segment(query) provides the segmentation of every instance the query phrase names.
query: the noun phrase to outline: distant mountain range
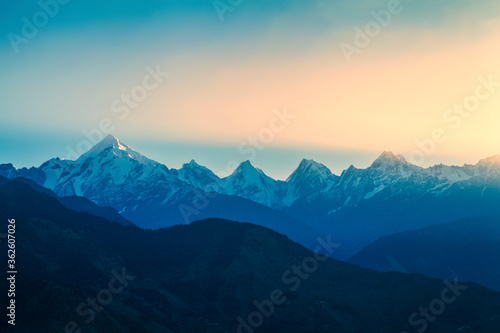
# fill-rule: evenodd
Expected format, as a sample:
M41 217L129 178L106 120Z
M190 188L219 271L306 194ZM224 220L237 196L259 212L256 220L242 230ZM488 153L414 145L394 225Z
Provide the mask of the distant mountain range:
M424 274L428 276L448 279L456 277L464 281L472 281L496 290L500 290L500 217L492 217L488 218L471 218L438 225L429 226L421 229L403 232L381 238L366 247L360 252L351 258L349 262L383 272L395 271Z
M216 219L211 219L159 230L148 230L113 223L92 214L77 212L64 206L59 198L38 189L31 182L2 180L0 184L0 219L3 230L7 230L8 219L15 217L17 229L16 254L19 272L16 283L16 327L11 331L5 319L0 322L0 331L5 332L145 332L187 333L260 332L287 333L318 332L380 333L424 330L430 333L474 332L491 333L500 331L500 294L476 284L444 281L414 274L381 273L317 255L274 231L255 225ZM0 261L7 263L7 251L0 251ZM318 254L328 253L328 243ZM6 279L2 284L7 291Z
M481 160L476 165L452 166L438 165L424 169L410 163L401 156L386 151L366 169L358 169L352 166L337 176L321 163L304 159L286 181L275 180L247 161L241 163L231 175L221 179L210 170L192 160L177 171L144 156L110 135L75 161L51 159L37 168L17 169L11 164L0 164L0 174L10 179L21 177L28 178L52 191L60 197L82 196L101 206L109 206L142 228L158 228L191 222L202 218L217 217L249 222L270 227L309 247L318 235L332 234L343 246L336 256L345 260L379 237L398 232L418 228L466 217L500 214L500 155Z
M28 184L34 190L52 197L59 201L62 205L69 209L82 213L88 213L105 219L109 221L118 223L127 226L132 226L135 224L122 217L117 211L110 207L102 207L83 197L76 196L58 197L55 193L48 189L35 183L35 182L29 179L20 177L14 179L16 182ZM10 180L0 175L0 185L6 184L10 182Z

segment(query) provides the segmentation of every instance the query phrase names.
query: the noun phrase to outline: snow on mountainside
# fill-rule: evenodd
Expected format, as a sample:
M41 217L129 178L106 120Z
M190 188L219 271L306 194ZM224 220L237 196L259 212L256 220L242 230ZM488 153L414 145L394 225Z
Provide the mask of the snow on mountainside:
M222 188L221 183L221 179L214 174L211 170L205 167L200 165L193 160L190 161L190 162L183 165L181 169L177 170L173 169L170 171L177 176L179 180L183 181L197 188L204 190L205 192L209 192L213 191L217 192L221 192Z
M45 175L45 179L42 185L47 188L54 189L58 182L61 176L63 171L66 167L72 163L72 161L64 160L57 158L53 158L42 164L39 169L43 171Z
M328 192L331 188L337 184L340 178L332 173L326 166L313 160L303 159L296 170L287 178L286 182L288 186L287 194L283 201L287 207L299 198L305 198L303 199L308 200L322 193Z
M441 164L427 168L425 171L428 175L435 177L442 181L452 183L469 179L477 174L477 170L476 166L468 165L464 165L463 167L453 166L448 166Z
M384 194L388 197L395 195L399 193L421 191L434 186L428 184L431 180L429 176L422 173L424 169L407 162L402 155L395 156L392 152L383 152L367 169L358 169L351 165L348 169L343 172L337 185L332 190L340 201L333 205L331 213L336 211L344 206L356 206L360 201L370 199L378 195Z
M117 139L109 135L90 150L78 158L75 162L67 164L54 188L57 194L63 196L73 195L86 196L91 192L95 192L95 189L99 187L133 185L135 182L140 183L146 180L155 180L173 181L176 179L170 173L168 168L155 161L149 159L134 151L129 147L123 144ZM89 196L96 196L93 193Z
M467 164L462 167L454 166L448 166L441 164L430 167L425 170L425 172L442 180L452 183L471 179L472 177L481 176L495 176L500 174L500 155L496 155L491 157L480 160L476 165L469 165Z
M103 140L98 143L87 152L80 156L76 161L76 163L83 163L89 159L106 158L112 158L116 157L123 158L128 158L132 160L136 161L141 164L154 166L157 165L161 165L161 164L146 157L130 148L112 135L107 135Z
M111 206L123 214L134 210L139 206L174 202L193 190L192 186L179 180L167 167L140 154L110 135L74 161L54 159L48 161L38 168L45 174L45 180L40 184L51 189L59 196L83 196L102 206Z
M477 163L478 175L485 176L493 175L497 175L500 174L500 155L497 155L481 160Z
M286 181L275 180L246 160L229 176L221 180L211 170L192 161L183 165L180 170L169 169L164 165L140 154L110 134L75 161L51 159L37 168L16 169L10 164L0 165L0 174L8 178L23 177L28 178L54 191L58 196L84 196L100 205L111 206L123 213L134 211L137 207L171 205L192 195L193 191L214 192L242 197L275 209L285 209L298 203L302 205L318 201L332 213L345 206L353 207L366 200L388 198L393 196L416 197L428 194L443 195L456 188L497 186L492 181L500 178L500 155L484 159L475 165L453 166L438 165L424 169L408 162L400 155L385 151L367 169L358 169L352 166L342 172L340 177L335 175L325 166L312 160L304 159Z
M407 162L405 158L401 155L395 155L391 152L385 151L377 158L367 170L370 170L371 173L375 175L380 175L397 176L403 178L408 178L422 171L423 168L414 165Z
M268 176L261 170L253 166L249 160L241 163L231 175L223 179L222 180L224 194L241 196L273 208L280 208L284 205L281 200L284 191L283 182L277 181Z

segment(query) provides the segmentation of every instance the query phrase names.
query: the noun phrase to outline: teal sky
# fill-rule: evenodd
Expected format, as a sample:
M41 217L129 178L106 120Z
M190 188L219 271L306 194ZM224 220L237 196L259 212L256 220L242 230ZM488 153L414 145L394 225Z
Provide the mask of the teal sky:
M253 162L273 177L284 179L303 158L312 158L327 165L336 173L349 166L366 167L385 149L408 155L414 148L414 142L440 124L444 108L466 97L478 76L498 73L499 47L494 45L484 59L478 56L476 64L454 69L463 72L461 86L450 86L439 101L431 98L436 92L426 88L434 80L433 73L442 77L442 82L457 82L456 78L446 78L444 73L430 71L427 80L411 84L412 99L423 94L429 108L424 119L409 105L408 114L400 118L401 104L384 104L370 99L390 100L391 86L362 98L341 99L358 91L369 91L373 85L363 82L363 73L370 73L372 81L378 76L373 70L401 61L412 67L411 56L428 49L430 54L453 55L463 45L478 45L478 51L498 34L500 8L499 1L476 1L454 0L400 1L403 9L367 48L353 58L353 64L347 64L339 48L341 42L352 42L355 27L362 27L373 18L370 12L384 10L390 1L314 0L245 0L220 16L211 0L80 1L74 0L59 6L57 13L25 44L19 44L17 52L9 39L14 34L22 37L23 17L31 21L41 7L37 1L6 1L0 3L0 98L0 163L12 163L17 167L38 165L51 157L67 155L67 146L75 148L85 137L81 132L96 129L103 118L110 119L114 126L113 134L135 149L171 167L179 167L192 158L214 170L224 169L229 159L242 161L246 158L237 152L238 144L268 125L273 109L286 107L297 114L297 119L260 152ZM483 116L498 107L497 99L491 99L482 114L465 125L462 132L451 136L425 163L475 163L480 158L500 152L496 144L474 143L482 148L478 150L471 143L462 154L459 147L471 139L478 127L492 135L487 140L500 142L492 127L485 129L480 126L500 119ZM111 110L112 101L142 83L147 67L159 66L170 75L123 120ZM373 107L372 114L387 114L389 121L380 121L380 131L371 132L378 122L367 121L366 109ZM399 131L415 114L420 125ZM400 67L388 68L387 81ZM399 77L389 83L400 88Z

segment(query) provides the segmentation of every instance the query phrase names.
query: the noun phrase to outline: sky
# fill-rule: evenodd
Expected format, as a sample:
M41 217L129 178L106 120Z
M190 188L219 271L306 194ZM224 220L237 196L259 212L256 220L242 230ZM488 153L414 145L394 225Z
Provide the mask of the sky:
M328 0L191 0L95 1L59 0L23 1L3 0L0 7L0 163L12 163L17 167L37 166L52 157L75 158L108 132L141 153L172 168L178 168L193 159L215 171L231 171L231 162L248 160L274 178L285 179L304 157L326 164L337 175L350 166L367 167L384 151L392 151L419 165L476 163L480 159L500 153L500 1L431 0Z

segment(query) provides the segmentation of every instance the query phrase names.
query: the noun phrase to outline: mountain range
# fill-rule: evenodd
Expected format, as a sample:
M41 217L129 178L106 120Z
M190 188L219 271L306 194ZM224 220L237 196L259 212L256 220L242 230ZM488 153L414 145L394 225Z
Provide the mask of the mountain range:
M352 166L335 176L324 164L304 159L286 181L276 180L268 176L249 161L242 162L230 176L221 179L210 170L192 160L177 171L144 156L110 135L74 161L53 158L38 167L17 169L11 164L0 164L0 174L10 179L21 177L29 179L51 190L59 197L78 196L84 197L99 205L112 207L124 217L142 228L158 228L187 223L200 219L214 217L254 223L272 228L310 248L318 235L333 235L343 248L335 255L342 259L347 259L378 238L394 233L451 221L459 218L500 214L500 155L481 160L476 165L452 166L440 165L424 168L409 163L403 156L384 151L367 169L358 169Z
M474 332L491 333L500 331L500 293L475 284L427 278L422 275L398 273L380 273L323 256L330 252L330 241L326 238L316 243L321 249L314 253L276 232L260 226L218 219L212 219L156 230L147 230L111 222L92 214L77 212L64 206L57 197L34 188L31 182L1 179L0 188L0 220L5 231L10 218L16 217L18 272L16 283L16 327L7 327L6 319L0 322L1 332L166 332L187 333L260 332L286 333L318 332L379 333L424 330L430 333ZM7 251L1 251L0 259L7 263ZM1 286L7 290L7 280L2 278ZM441 303L446 301L445 309L435 306Z
M469 218L442 224L429 226L421 229L402 232L380 238L349 259L351 263L376 270L382 272L395 271L424 274L428 276L448 279L456 277L464 281L473 281L489 288L500 290L500 242L500 217L473 218Z

